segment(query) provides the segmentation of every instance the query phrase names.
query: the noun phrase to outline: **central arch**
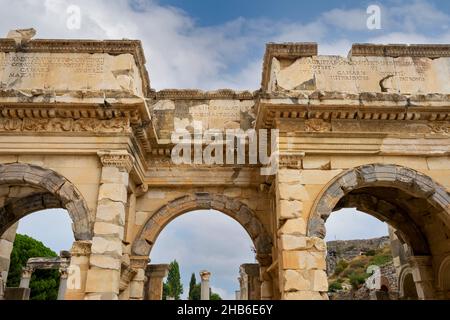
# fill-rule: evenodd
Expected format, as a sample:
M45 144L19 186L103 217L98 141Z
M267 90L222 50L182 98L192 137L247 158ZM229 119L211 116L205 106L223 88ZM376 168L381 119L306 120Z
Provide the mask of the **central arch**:
M165 226L178 216L190 211L212 209L222 212L240 223L247 232L255 245L257 260L262 264L266 265L271 263L272 240L263 225L252 210L247 205L240 201L220 194L213 194L206 192L197 192L192 195L183 196L173 200L159 209L150 217L137 235L133 243L132 250L133 255L144 256L149 256L151 250L158 236Z

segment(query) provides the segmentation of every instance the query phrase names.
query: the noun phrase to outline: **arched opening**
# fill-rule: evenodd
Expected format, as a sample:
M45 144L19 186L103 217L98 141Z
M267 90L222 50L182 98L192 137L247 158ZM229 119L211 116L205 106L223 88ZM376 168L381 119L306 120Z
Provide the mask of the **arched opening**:
M189 212L202 210L204 216L206 211L210 215L219 212L233 219L233 224L238 226L240 230L245 232L250 240L254 249L253 255L257 262L261 266L269 266L271 262L271 255L272 245L270 237L257 217L246 205L237 200L221 195L205 193L196 193L195 195L187 196L176 199L161 208L150 217L136 238L132 246L132 254L138 256L148 256L152 259L151 253L159 235L171 221ZM239 264L236 268L236 279L239 275ZM198 225L202 226L202 219L198 219ZM216 233L220 233L220 225L215 225L218 229ZM240 247L236 246L228 250L236 250ZM249 250L244 244L243 250ZM203 230L199 229L203 232L209 232L205 229ZM242 261L242 263L250 262L252 261ZM223 241L227 241L225 236ZM230 293L228 293L228 298L230 297Z
M235 291L239 290L240 284L238 280L240 266L244 264L257 264L253 242L248 234L237 221L216 210L200 210L187 212L173 220L162 230L150 253L151 264L162 264L171 262L175 260L179 263L181 279L184 289L182 299L189 299L189 283L193 273L196 283L200 283L199 274L200 270L207 270L211 273L210 282L211 293L219 294L222 299L235 299ZM194 299L198 299L199 290L194 289Z
M401 298L407 300L416 300L418 299L418 295L415 283L411 272L408 272L404 277L401 283Z
M393 261L387 224L370 215L352 208L341 208L330 215L325 224L327 232L326 236L327 246L327 273L329 285L329 298L333 300L349 300L390 299L390 288L396 285L396 271Z
M375 164L363 166L346 171L334 179L326 186L317 200L310 216L308 226L308 236L324 238L326 234L325 222L332 212L344 208L353 208L365 212L390 225L394 229L391 233L391 243L396 244L395 249L404 253L393 253L398 255L398 269L406 265L423 275L414 280L419 299L433 299L438 288L434 285L435 278L433 265L438 257L449 253L450 248L442 245L450 235L449 212L450 196L445 188L436 183L430 177L411 169L394 165Z
M59 258L69 251L74 241L70 217L66 209L47 209L32 213L20 219L16 232L13 248L10 257L8 276L6 283L7 288L17 288L21 286L23 268L27 268L27 262L31 259L41 259L41 270L38 264L34 264L36 268L32 272L28 287L30 290L29 300L55 300L59 298L63 298L63 292L59 292L61 281L60 269L46 269L47 260L61 259Z
M77 240L88 240L92 238L92 231L88 208L81 194L71 182L52 170L33 165L21 163L0 164L0 268L2 281L6 281L10 264L10 260L19 220L26 221L19 230L28 226L27 220L38 217L44 214L46 218L42 220L46 225L41 227L44 234L56 234L64 229L56 227L53 220L51 224L47 216L53 213L48 210L60 209L59 214L64 213L70 217L70 222L66 220L68 225L66 231L69 235L66 239L66 250L70 250L70 238ZM54 269L67 270L70 260L68 253L63 253L64 257L55 258L49 263L30 256L32 261L21 261L25 264L19 286L25 289L29 287L33 272L38 269ZM27 290L15 291L22 295L16 298L27 298ZM25 241L34 242L29 239L21 239ZM63 299L63 293L58 298ZM37 227L35 222L32 227ZM33 245L39 245L35 241Z

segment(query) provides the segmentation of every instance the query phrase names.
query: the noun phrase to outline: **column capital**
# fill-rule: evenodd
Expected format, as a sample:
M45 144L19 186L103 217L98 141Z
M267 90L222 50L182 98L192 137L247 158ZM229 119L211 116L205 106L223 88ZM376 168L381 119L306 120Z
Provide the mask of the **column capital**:
M101 162L104 167L115 167L119 168L119 170L128 172L129 173L133 167L134 163L134 159L132 155L128 151L124 150L110 150L106 151L101 151L97 152Z
M22 268L22 278L31 278L33 271L34 273L34 268L28 265Z
M144 256L131 256L130 259L130 267L134 269L141 269L145 270L150 260L148 257Z
M156 277L157 278L163 278L167 276L168 274L169 268L169 264L148 264L146 268L146 276L150 278Z
M60 278L63 279L67 279L68 277L68 268L66 267L61 267L63 268L59 268Z
M88 256L92 253L91 252L92 241L88 240L79 240L74 242L70 251L71 256Z
M209 281L211 274L210 272L206 270L202 270L202 272L201 270L199 274L200 276L202 281Z

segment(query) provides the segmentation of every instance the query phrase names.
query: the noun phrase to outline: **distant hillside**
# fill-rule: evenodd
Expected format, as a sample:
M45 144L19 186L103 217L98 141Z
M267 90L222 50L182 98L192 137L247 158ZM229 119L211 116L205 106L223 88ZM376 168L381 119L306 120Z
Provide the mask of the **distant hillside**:
M389 245L390 241L388 236L385 236L377 238L356 240L343 240L331 241L327 242L327 249L329 254L335 254L338 259L344 259L349 260L361 254L371 250L375 250L380 249Z
M365 272L370 265L384 266L389 269L388 273L391 273L390 269L394 270L392 264L392 255L390 247L389 236L371 239L336 241L327 242L327 270L330 286L330 292L341 291L356 290L364 284L365 280L369 275Z

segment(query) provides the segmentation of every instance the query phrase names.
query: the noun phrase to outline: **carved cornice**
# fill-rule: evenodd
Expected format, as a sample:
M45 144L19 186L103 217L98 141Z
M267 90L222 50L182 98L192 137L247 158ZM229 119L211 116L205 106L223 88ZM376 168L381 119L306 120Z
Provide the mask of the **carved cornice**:
M166 89L152 93L152 98L156 100L201 100L220 99L243 100L253 100L257 94L255 91L254 93L247 91L236 91L229 89L223 89L212 91L205 91L193 89Z
M389 120L414 121L450 121L450 95L442 94L434 94L407 96L396 94L373 93L349 94L330 92L314 92L309 95L303 94L296 98L288 98L278 95L266 95L259 102L256 128L270 128L274 126L276 119L301 119L305 120L316 119L329 120L333 119L352 120L378 120L382 121ZM328 131L322 129L316 130L319 120L313 120L306 123L308 131ZM447 130L445 124L436 124L436 128L441 127L437 132Z
M413 44L411 45L399 44L379 45L375 44L353 44L349 56L371 56L394 57L425 57L429 58L450 57L450 45L446 44L433 44L429 45L425 44Z
M17 47L13 39L0 39L0 52L21 52L56 53L91 53L104 53L113 55L126 54L132 54L140 71L140 72L143 83L144 96L148 96L150 92L150 80L145 65L146 61L142 46L141 41L137 40L70 40L48 39L36 39L26 42L21 46Z
M126 151L100 151L97 153L103 166L106 167L116 167L123 171L130 172L134 164L134 160L133 156Z

